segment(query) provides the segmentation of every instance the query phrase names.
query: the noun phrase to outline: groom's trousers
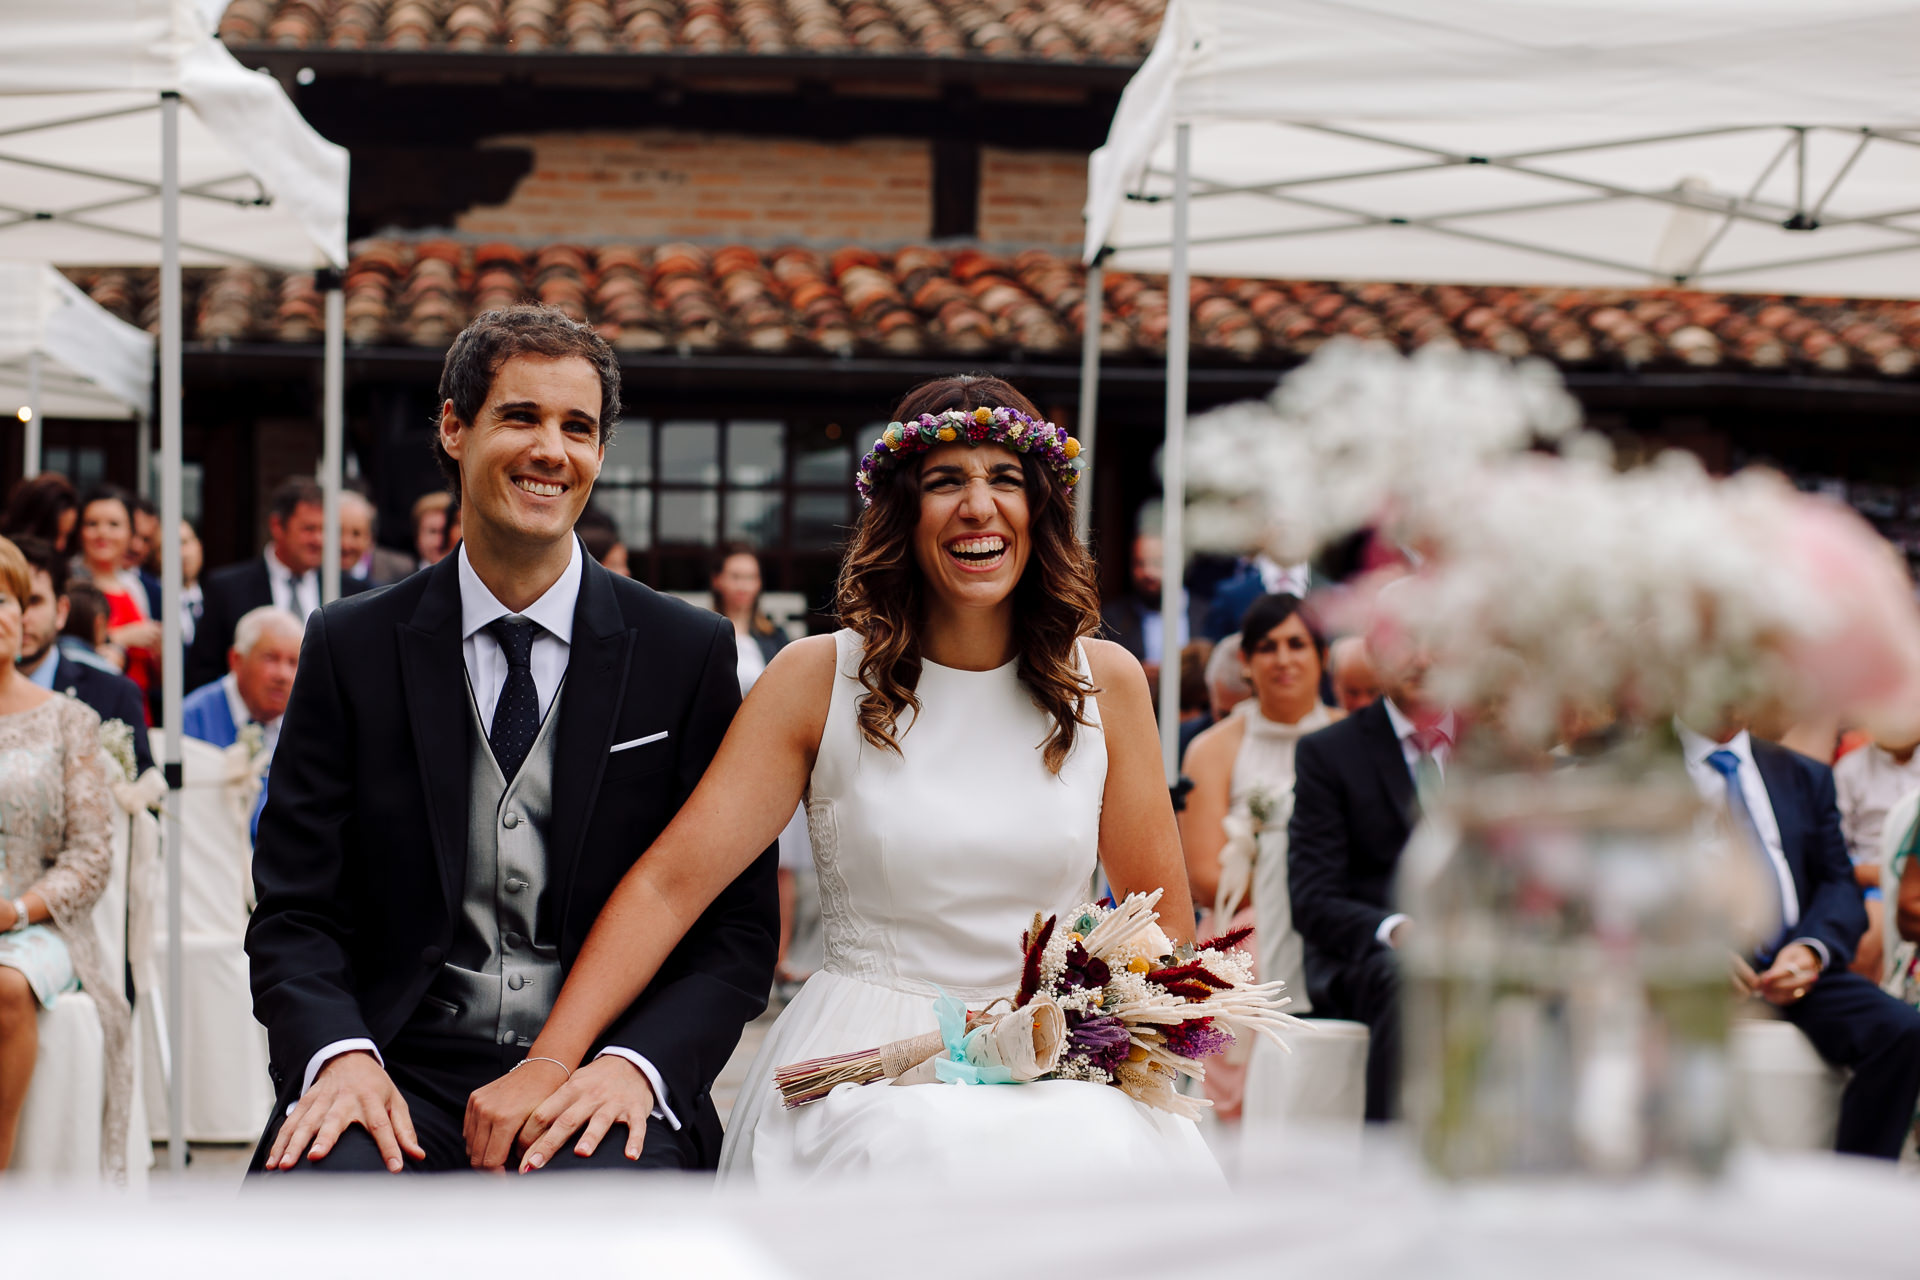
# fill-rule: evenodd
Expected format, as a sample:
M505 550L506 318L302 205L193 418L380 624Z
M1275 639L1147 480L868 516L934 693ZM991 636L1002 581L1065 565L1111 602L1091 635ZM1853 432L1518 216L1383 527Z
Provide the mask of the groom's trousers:
M470 1169L463 1133L468 1095L495 1080L524 1057L525 1050L469 1041L403 1036L384 1052L387 1071L406 1102L425 1160L406 1159L408 1172L445 1172ZM611 1127L591 1157L578 1157L570 1140L545 1168L549 1170L674 1170L700 1167L687 1132L673 1130L664 1119L649 1119L639 1160L630 1162L624 1155L629 1130L624 1124ZM332 1151L319 1162L302 1159L295 1169L258 1175L271 1179L307 1172L387 1172L375 1142L365 1128L355 1125L342 1134ZM276 1134L269 1132L263 1144L269 1147Z

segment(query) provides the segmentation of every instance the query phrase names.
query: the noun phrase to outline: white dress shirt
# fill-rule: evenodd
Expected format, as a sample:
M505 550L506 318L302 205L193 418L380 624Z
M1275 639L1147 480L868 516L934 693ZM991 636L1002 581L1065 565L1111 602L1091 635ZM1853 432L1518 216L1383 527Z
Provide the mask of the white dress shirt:
M1920 788L1920 751L1913 752L1903 764L1878 744L1869 743L1842 756L1833 766L1838 804L1850 856L1856 865L1879 866L1884 825L1889 813L1898 802Z
M1750 735L1744 729L1724 743L1716 742L1676 720L1676 727L1688 773L1702 797L1717 808L1727 806L1728 782L1707 760L1716 751L1727 750L1739 759L1737 775L1741 791L1778 882L1782 912L1782 930L1791 929L1800 919L1800 906L1791 870L1784 854L1783 841L1769 795L1754 760ZM1816 952L1823 970L1832 962L1826 945L1817 939L1797 938L1787 945L1801 944Z
M311 614L320 607L320 587L318 570L310 570L296 577L291 569L278 558L270 544L262 554L268 570L273 604L277 607L290 611L305 624Z
M1417 725L1388 697L1383 697L1381 701L1401 747L1410 775L1417 780L1420 748L1413 738ZM1436 767L1444 780L1456 731L1454 716L1448 711L1436 725L1441 738L1431 753ZM1394 929L1408 918L1405 913L1392 913L1383 920L1376 931L1376 940L1384 945L1392 945L1390 940Z
M1303 600L1308 594L1311 582L1311 567L1309 561L1290 565L1281 565L1263 552L1255 556L1253 563L1262 578L1264 590L1270 594L1290 594Z
M237 731L250 723L259 723L263 733L263 749L270 760L277 743L283 717L277 717L265 722L256 721L238 689L237 676L230 672L219 681L227 702L231 718Z
M473 570L464 542L458 552L463 659L481 722L489 726L508 674L508 664L496 639L484 629L495 620L512 615ZM548 714L567 671L572 624L583 575L582 548L577 536L572 542L569 564L552 586L520 615L540 625L529 656L539 701L542 720ZM627 1060L645 1076L654 1096L653 1116L665 1120L676 1132L682 1126L668 1101L663 1079L649 1059L629 1048L608 1045L598 1056L613 1055ZM302 1095L309 1089L322 1066L331 1058L350 1051L369 1051L384 1067L384 1060L371 1040L355 1038L331 1043L317 1052L309 1062L302 1085Z

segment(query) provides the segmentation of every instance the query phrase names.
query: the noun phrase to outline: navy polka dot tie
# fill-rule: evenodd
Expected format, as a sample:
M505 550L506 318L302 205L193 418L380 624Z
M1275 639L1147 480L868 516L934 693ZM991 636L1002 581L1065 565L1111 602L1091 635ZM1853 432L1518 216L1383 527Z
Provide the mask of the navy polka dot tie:
M487 630L497 641L508 664L508 673L494 712L489 738L490 747L505 779L510 783L530 751L541 724L539 694L531 671L530 660L533 641L541 629L535 622L518 615L508 615L489 624Z

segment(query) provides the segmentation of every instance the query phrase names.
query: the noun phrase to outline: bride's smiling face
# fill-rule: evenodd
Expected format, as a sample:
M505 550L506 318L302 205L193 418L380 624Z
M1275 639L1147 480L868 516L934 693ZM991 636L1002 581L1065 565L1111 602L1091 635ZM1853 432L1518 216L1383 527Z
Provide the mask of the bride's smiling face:
M914 538L916 558L930 592L958 607L993 607L1005 602L1021 579L1030 555L1030 517L1022 460L1010 450L997 445L955 444L937 446L922 457L919 475L920 510Z

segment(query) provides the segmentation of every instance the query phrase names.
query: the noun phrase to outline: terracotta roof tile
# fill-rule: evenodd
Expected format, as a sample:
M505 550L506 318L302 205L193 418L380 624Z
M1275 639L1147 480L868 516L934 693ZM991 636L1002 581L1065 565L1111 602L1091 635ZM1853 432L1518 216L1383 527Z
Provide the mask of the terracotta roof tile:
M1084 275L1077 261L1035 249L1007 258L975 248L913 246L888 253L853 244L828 253L800 246L769 251L742 245L522 246L432 239L360 243L345 280L346 339L354 346L444 347L473 314L519 301L539 299L595 327L620 350L640 352L987 357L1017 352L1063 362L1076 356L1085 310ZM1278 367L1303 359L1328 338L1342 334L1394 342L1404 348L1442 342L1549 360L1575 368L1772 371L1895 378L1914 376L1920 360L1920 302L1723 295L1668 290L1630 291L1200 278L1191 283L1196 360ZM322 306L311 277L236 267L188 273L186 304L195 341L218 344L318 341ZM1109 272L1101 347L1113 360L1147 361L1163 355L1168 320L1164 278ZM151 272L96 269L72 273L103 307L153 329L158 314Z
M404 51L422 50L611 53L773 54L802 53L1025 59L1132 64L1144 58L1158 29L1166 0L233 0L221 20L220 34L230 45Z

